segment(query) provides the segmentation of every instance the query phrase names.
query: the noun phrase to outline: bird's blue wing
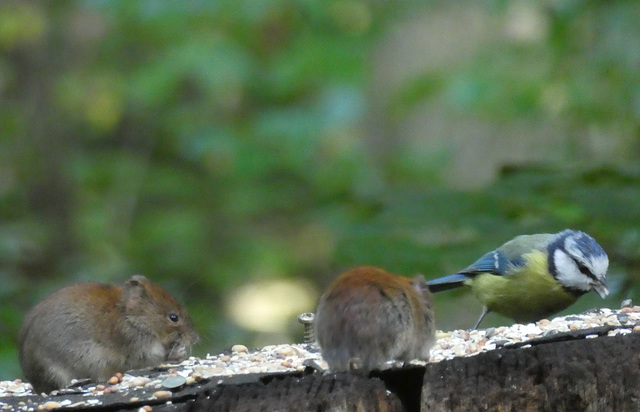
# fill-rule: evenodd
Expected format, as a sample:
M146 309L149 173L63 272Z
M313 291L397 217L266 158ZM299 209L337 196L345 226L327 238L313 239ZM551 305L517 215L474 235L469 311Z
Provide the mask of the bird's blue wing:
M504 255L497 251L492 251L483 256L471 265L458 273L442 277L428 281L427 283L431 292L435 293L452 289L462 286L466 280L472 278L476 275L482 273L490 273L496 275L505 275L519 262L511 260L508 260Z
M472 276L481 273L489 273L500 276L507 275L511 273L515 267L521 266L524 262L522 255L517 255L512 259L507 258L504 253L498 250L494 250L494 251L487 253L475 262L460 272L462 274Z
M499 276L504 276L509 275L517 271L519 267L525 265L525 260L523 256L535 250L543 250L555 236L551 234L536 234L534 235L522 235L515 238L501 246L497 249L486 254L469 266L458 273L451 275L435 279L428 282L429 287L432 292L438 292L451 289L462 286L466 280L472 278L481 273L487 273Z

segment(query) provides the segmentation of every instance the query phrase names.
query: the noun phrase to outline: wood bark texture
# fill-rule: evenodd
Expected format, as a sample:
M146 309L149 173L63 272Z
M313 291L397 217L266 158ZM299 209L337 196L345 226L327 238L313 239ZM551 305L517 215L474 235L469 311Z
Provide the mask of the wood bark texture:
M87 408L77 407L62 409L101 411L136 410L145 405L152 406L154 411L335 411L455 411L534 411L609 412L640 411L640 333L588 339L584 335L606 334L606 330L595 329L587 332L568 333L486 352L423 366L411 366L374 372L369 375L341 373L298 372L238 375L211 378L175 390L169 399L148 399L149 393L140 390L110 393L100 396L101 403ZM80 389L76 392L47 396L3 397L3 410L19 411L30 405L37 406L46 402L67 400L73 403L86 401L88 395ZM135 396L141 400L130 401Z
M277 411L315 411L400 412L404 410L398 397L389 392L381 380L347 373L337 374L315 374L302 377L290 376L240 385L219 385L204 391L187 410L191 412L214 411L262 411L266 412Z
M526 348L504 349L484 353L474 357L462 358L430 365L426 368L422 396L422 410L427 411L590 411L640 411L640 336L634 333L622 336L585 339L548 343Z

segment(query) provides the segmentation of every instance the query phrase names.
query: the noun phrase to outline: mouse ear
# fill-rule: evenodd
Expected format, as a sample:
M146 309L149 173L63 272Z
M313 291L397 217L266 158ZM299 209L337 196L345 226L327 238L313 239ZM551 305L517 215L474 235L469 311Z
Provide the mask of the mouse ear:
M147 296L145 284L149 282L147 278L141 275L134 275L125 284L122 291L122 303L127 311L134 309L140 306L142 301L146 300Z
M428 287L424 277L422 274L420 274L411 279L411 284L415 291L422 294L425 289L428 290Z
M147 278L145 276L141 275L133 275L127 282L127 283L136 282L140 283L149 282Z

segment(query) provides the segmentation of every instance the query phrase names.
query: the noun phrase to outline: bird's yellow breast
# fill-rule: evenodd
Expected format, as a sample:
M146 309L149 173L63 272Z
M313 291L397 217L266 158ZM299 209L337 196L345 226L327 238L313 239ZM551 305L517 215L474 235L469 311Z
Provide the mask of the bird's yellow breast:
M532 322L546 317L564 309L576 301L577 296L565 290L562 286L548 271L548 262L546 254L537 250L522 256L527 263L510 275L501 276L485 273L475 276L469 283L478 299L491 310L513 319L518 322Z

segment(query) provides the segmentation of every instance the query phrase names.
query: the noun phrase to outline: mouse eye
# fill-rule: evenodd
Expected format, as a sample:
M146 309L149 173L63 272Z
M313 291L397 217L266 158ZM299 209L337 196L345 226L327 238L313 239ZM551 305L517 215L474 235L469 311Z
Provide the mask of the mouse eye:
M171 313L169 314L169 318L173 323L178 322L179 318L179 316L175 313Z

